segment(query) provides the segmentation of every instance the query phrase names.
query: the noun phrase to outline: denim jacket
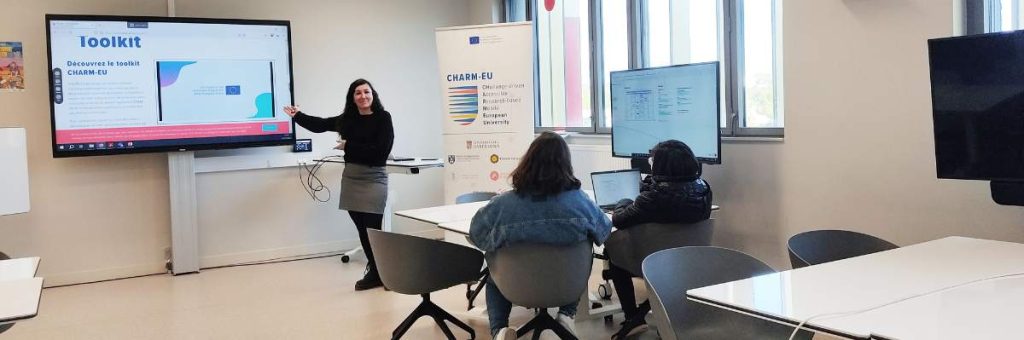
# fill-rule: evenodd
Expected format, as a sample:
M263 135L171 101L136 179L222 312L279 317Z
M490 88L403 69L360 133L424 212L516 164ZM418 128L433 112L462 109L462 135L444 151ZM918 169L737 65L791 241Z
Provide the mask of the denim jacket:
M483 251L492 251L511 244L524 243L535 243L559 245L568 245L587 240L600 245L609 235L612 223L596 204L583 191L576 189L549 196L538 196L518 195L513 190L496 196L484 207L477 212L471 221L470 238L473 244Z

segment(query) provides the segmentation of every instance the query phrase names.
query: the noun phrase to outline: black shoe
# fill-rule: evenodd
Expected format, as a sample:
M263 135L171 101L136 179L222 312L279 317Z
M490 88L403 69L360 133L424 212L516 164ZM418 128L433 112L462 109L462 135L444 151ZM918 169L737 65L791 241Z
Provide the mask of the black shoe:
M366 275L363 279L359 280L355 283L355 291L359 291L371 289L384 286L381 280L378 275Z
M369 263L364 271L364 277L360 280L355 283L355 291L359 291L371 289L384 286L377 271L373 263Z
M645 332L648 328L643 314L631 318L627 318L624 322L621 323L622 327L619 331L612 336L612 340L621 340L639 333Z

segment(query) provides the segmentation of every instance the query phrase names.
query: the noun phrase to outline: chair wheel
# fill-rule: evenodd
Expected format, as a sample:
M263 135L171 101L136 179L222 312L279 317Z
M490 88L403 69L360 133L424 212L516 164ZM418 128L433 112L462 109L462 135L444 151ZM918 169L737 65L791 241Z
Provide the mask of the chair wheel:
M604 321L606 324L610 324L614 323L614 320L613 315L608 315L604 316Z
M603 300L609 300L611 299L612 293L609 284L605 283L603 283L598 285L598 296Z
M342 255L341 258L341 262L346 263L348 263L350 261L350 257L347 255Z

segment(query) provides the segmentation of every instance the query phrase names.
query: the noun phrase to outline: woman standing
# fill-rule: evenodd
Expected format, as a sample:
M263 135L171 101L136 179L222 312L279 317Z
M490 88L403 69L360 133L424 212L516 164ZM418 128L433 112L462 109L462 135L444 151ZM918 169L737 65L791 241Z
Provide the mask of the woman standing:
M299 125L312 132L319 133L329 131L337 132L339 144L334 148L344 151L345 165L342 176L340 195L340 209L347 210L357 229L362 247L369 262L363 278L355 283L355 290L359 291L382 286L368 239L366 228L381 230L387 194L388 177L385 171L385 163L392 149L394 134L391 116L384 108L376 91L367 80L357 79L349 86L343 111L340 115L329 118L322 118L306 115L295 106L285 106L284 111Z

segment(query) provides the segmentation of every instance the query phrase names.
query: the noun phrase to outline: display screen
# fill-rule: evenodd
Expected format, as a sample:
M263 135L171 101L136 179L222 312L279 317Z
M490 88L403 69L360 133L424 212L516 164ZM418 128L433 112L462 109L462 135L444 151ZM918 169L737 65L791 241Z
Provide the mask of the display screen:
M265 21L185 18L47 15L53 149L54 157L81 156L180 150L194 150L294 144L294 126L282 108L292 103L290 29L288 21Z
M993 180L1024 180L1024 31L929 40L929 49L936 169L938 178Z
M719 66L717 62L704 63L612 72L610 79L611 94L612 142L613 155L619 157L635 157L648 155L650 150L659 142L672 139L682 141L690 147L700 162L715 164L720 163Z

